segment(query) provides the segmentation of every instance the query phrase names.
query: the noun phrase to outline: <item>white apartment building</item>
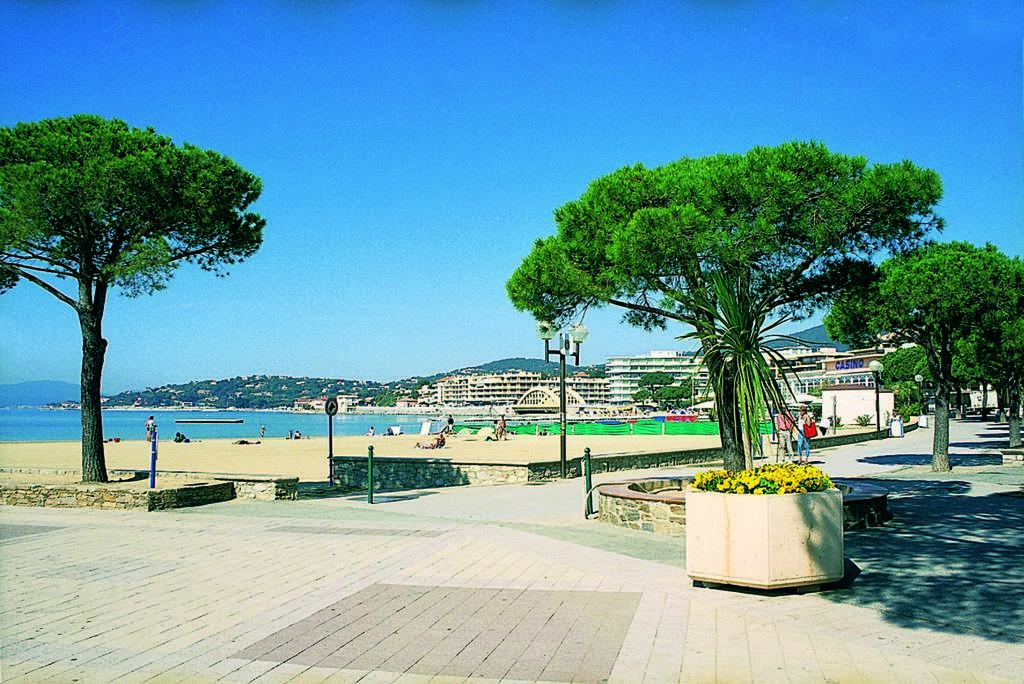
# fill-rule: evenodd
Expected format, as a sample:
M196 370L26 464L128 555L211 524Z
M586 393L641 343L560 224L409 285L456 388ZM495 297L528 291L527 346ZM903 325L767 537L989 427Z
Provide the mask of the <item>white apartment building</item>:
M696 392L702 391L708 380L707 370L701 367L701 358L693 352L669 351L653 351L646 355L640 356L619 356L609 357L606 364L606 372L608 383L608 402L613 405L627 405L635 403L632 397L639 389L639 379L648 373L663 372L672 375L678 383L691 382Z
M447 406L509 406L515 404L529 391L538 388L553 389L557 394L559 382L557 378L545 378L539 373L519 371L499 374L448 376L437 381L434 387L435 400L439 404ZM608 381L604 378L595 378L580 374L566 377L567 387L580 395L586 405L603 406L608 404Z
M775 349L784 361L780 364L775 357L769 357L769 366L778 369L778 376L781 382L782 371L779 367L784 367L794 394L805 394L822 385L840 384L873 387L873 377L867 365L893 349L868 349L840 352L831 347L810 348L795 346ZM628 405L634 403L632 397L639 389L639 379L648 373L663 372L672 375L678 384L692 383L696 395L705 393L708 380L707 368L702 367L702 359L698 352L653 351L646 355L609 357L606 366L609 401L612 405Z

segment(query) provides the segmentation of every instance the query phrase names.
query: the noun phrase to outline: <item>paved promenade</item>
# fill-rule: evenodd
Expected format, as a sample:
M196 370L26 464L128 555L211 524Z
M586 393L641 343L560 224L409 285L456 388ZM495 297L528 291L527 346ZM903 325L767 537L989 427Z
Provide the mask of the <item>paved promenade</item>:
M372 507L361 497L332 496L314 488L298 502L233 502L176 512L138 513L0 507L0 680L7 682L500 682L901 682L1024 681L1024 497L1024 469L1002 467L996 449L1006 438L1006 426L954 421L951 442L953 473L938 475L928 472L931 430L912 431L907 437L822 451L813 455L831 475L867 477L890 488L894 521L885 527L846 533L847 578L840 586L812 594L765 594L693 588L686 574L681 541L583 520L581 481L445 489L380 495ZM635 475L614 473L607 482ZM679 467L659 473L693 472Z

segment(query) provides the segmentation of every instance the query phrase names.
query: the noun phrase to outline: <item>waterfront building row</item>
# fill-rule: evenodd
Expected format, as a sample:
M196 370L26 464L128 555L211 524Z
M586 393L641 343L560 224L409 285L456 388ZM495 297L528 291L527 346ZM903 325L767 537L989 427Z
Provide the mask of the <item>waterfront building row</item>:
M558 392L559 379L547 377L535 372L519 371L506 373L450 376L439 379L425 394L421 391L420 400L444 406L513 406L530 392L539 389ZM577 394L584 405L604 406L609 404L608 380L604 378L593 377L580 373L566 377L567 392Z

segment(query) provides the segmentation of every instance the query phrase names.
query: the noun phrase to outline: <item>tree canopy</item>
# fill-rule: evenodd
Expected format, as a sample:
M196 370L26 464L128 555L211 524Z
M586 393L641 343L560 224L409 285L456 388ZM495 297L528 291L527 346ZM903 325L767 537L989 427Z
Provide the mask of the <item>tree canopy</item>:
M663 372L646 373L638 379L638 386L647 389L656 394L659 389L665 387L672 385L676 380L671 374Z
M869 165L865 158L832 153L821 143L792 142L775 147L757 147L745 154L722 154L699 158L684 158L658 168L630 165L592 182L581 197L555 210L556 235L538 240L506 285L512 304L541 318L565 323L592 308L611 304L623 309L625 322L648 329L663 328L672 320L694 328L706 363L725 363L716 392L726 467L743 465L737 378L768 382L764 373L741 373L721 342L737 324L756 326L741 335L734 330L731 345L743 338L744 356L755 363L760 343L781 318L807 316L839 292L862 281L872 273L872 254L885 250L900 252L916 246L929 231L942 226L933 209L942 194L938 174L908 162ZM736 306L757 311L743 316Z
M933 450L933 470L948 471L949 395L955 384L953 363L958 342L968 339L983 324L991 311L999 308L999 301L1006 293L1009 260L990 244L980 249L963 241L928 245L912 252L892 257L881 264L876 275L868 284L837 299L824 321L829 334L841 341L855 343L886 337L891 342L914 342L924 350L929 373L936 386L936 419Z
M250 257L261 245L264 219L247 209L261 194L261 181L223 155L185 143L179 146L151 129L130 128L126 123L87 114L0 128L0 289L8 289L21 280L33 283L76 311L83 336L82 393L83 449L83 480L106 481L99 399L102 366L107 343L102 336L102 319L110 290L117 287L129 297L163 289L179 264L187 261L222 275L224 267Z

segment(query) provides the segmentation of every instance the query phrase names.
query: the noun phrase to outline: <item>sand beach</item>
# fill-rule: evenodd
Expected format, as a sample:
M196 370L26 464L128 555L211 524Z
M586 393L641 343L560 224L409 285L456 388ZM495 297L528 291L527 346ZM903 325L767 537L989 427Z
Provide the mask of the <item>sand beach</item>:
M182 443L160 440L158 447L158 471L280 475L298 477L302 482L327 480L328 439L321 437L297 440L267 439L258 444L235 444L235 440L219 439ZM392 436L335 436L333 442L333 454L338 455L366 456L368 446L373 446L375 456L438 458L461 462L518 464L543 461L557 461L559 457L558 436L517 435L501 442L487 441L475 436L449 438L445 448L437 450L418 449L415 444L432 439L415 435ZM648 453L717 447L720 443L718 436L688 435L589 435L567 437L568 458L578 458L588 446L594 456L627 453ZM80 442L0 442L0 470L79 470L81 463ZM148 471L150 464L150 447L144 440L105 443L107 470L135 469Z

